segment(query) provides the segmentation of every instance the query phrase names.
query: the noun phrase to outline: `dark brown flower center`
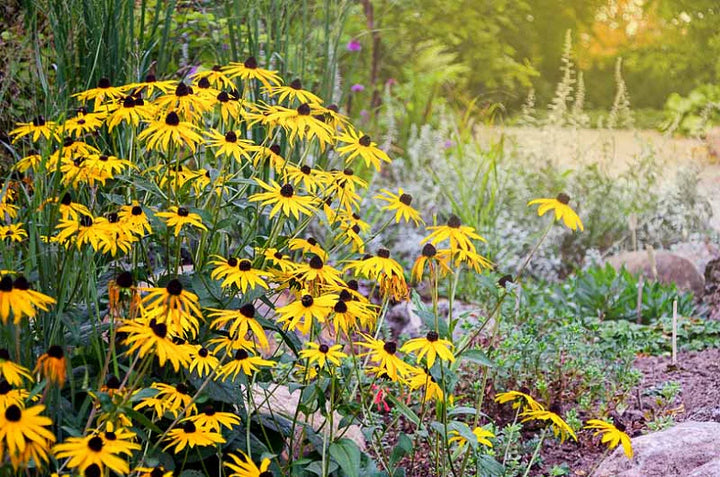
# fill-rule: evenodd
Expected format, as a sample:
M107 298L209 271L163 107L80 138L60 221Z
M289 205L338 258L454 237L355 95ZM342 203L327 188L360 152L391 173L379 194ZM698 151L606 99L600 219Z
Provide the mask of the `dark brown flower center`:
M177 211L177 215L181 217L188 217L189 213L188 209L184 207L179 207Z
M240 261L238 266L239 270L243 271L247 271L251 270L252 266L252 264L249 260L245 259L244 259Z
M319 270L323 268L324 264L322 260L318 255L314 255L310 260L309 263L310 267L314 269Z
M358 141L361 146L368 147L371 145L371 140L370 136L366 135L364 135Z
M25 277L21 275L16 278L13 283L13 288L20 290L28 290L29 288L29 283Z
M180 383L176 385L176 391L181 394L188 394L188 387L184 383Z
M208 349L204 348L202 348L198 351L198 355L203 358L207 357L209 353Z
M310 115L311 110L309 104L305 103L303 104L297 108L297 111L299 115L304 116Z
M234 257L230 257L227 261L227 265L231 267L236 267L238 264L238 259Z
M117 436L114 432L110 431L106 431L105 434L105 439L110 441L114 441L117 440Z
M183 424L182 428L184 432L189 434L194 433L196 432L196 428L194 424L190 421L187 421Z
M269 149L273 154L280 155L281 151L281 149L279 145L275 144L271 146L270 147Z
M341 298L341 300L337 302L334 306L334 311L337 313L343 313L347 312L348 309L346 303Z
M143 211L141 207L139 206L133 206L131 210L131 214L134 216L139 216L143 214Z
M286 184L281 187L280 192L281 196L286 197L284 198L289 198L293 197L294 193L294 189L291 184Z
M40 127L45 125L47 123L46 122L43 116L37 116L32 120L32 124L36 127Z
M230 98L228 93L224 91L221 91L217 96L217 100L220 102L225 103L230 101Z
M181 294L183 290L183 287L181 283L178 279L173 279L168 282L168 283L166 287L166 291L171 295L176 296L182 295Z
M325 354L329 351L329 347L325 344L321 344L318 349L320 352Z
M180 82L176 88L175 93L176 96L180 97L187 96L191 93L191 89L183 82Z
M399 198L399 202L407 206L411 205L413 199L411 195L403 193Z
M359 284L357 280L353 279L352 279L348 281L347 282L348 288L354 291L358 291L359 287Z
M260 473L258 477L272 477L274 476L273 472L269 471L264 471Z
M12 387L7 381L3 380L1 381L0 382L0 395L5 395L9 393L12 389Z
M89 449L95 452L100 452L103 448L104 443L103 442L102 438L98 436L94 436L88 441L87 445Z
M243 360L248 358L249 356L246 350L242 349L239 349L235 354L235 360Z
M244 62L244 66L249 69L255 69L259 66L255 57L251 56Z
M382 258L387 259L390 257L390 251L387 249L382 248L378 250L377 255L377 256Z
M390 341L385 343L383 347L384 351L391 355L395 354L397 350L397 346L396 342L392 341Z
M154 334L158 337L162 339L166 338L168 330L167 329L167 325L164 323L156 323L154 318L152 319L149 325Z
M243 316L247 317L248 318L253 318L255 314L255 310L254 306L250 303L249 303L242 305L239 310Z
M207 77L202 77L198 82L198 87L202 89L206 89L210 87L210 83Z
M178 126L180 122L179 117L176 112L172 111L172 112L168 113L165 120L166 125L173 126Z
M203 410L204 414L208 416L212 416L215 415L216 412L213 405L207 405Z
M310 167L307 165L303 165L300 169L302 173L306 175L310 175L312 171L311 167Z
M145 82L149 83L156 82L157 80L155 75L153 74L148 74L145 79Z
M53 345L48 348L47 353L48 356L57 359L61 359L64 357L64 353L63 348L57 345Z
M116 223L119 221L119 217L117 213L115 212L111 212L107 217L109 222L112 223Z
M67 191L63 196L60 202L62 205L67 206L71 204L72 201L72 197L69 192L68 194Z
M435 256L437 252L436 248L430 243L426 243L428 244L425 244L422 250L422 255L426 257L431 258Z
M159 466L156 466L150 473L150 477L163 477L165 472L163 467Z
M561 193L557 196L556 200L561 203L565 205L569 204L570 198L567 194L563 193Z
M98 88L99 88L105 89L111 87L111 83L109 79L105 77L101 78L100 78L98 82Z
M9 353L7 349L2 348L1 350L0 348L0 360L9 361L11 360Z
M130 288L133 284L134 281L131 273L127 271L122 271L116 278L116 283L119 287L124 288Z
M312 306L314 302L314 300L312 296L307 294L303 295L301 299L301 303L304 307L308 308Z
M84 477L102 477L102 471L98 464L92 463L94 464L89 465L84 471Z
M319 243L317 241L314 237L310 237L306 240L310 245L315 246Z
M11 277L6 275L0 281L0 291L5 292L9 292L12 290L13 286L13 282Z
M458 228L461 226L461 222L460 218L453 214L449 218L447 224L450 228Z
M120 381L116 376L112 375L107 379L106 383L106 387L109 389L119 389L120 387L121 382Z
M91 227L93 224L93 220L90 216L84 215L82 215L79 222L81 227Z
M348 290L344 289L340 291L339 298L339 299L344 302L350 301L352 299L352 295L351 294Z
M435 342L438 341L439 337L438 333L434 331L429 331L426 336L427 341L431 342Z
M126 108L134 108L135 106L135 99L131 96L127 96L123 101L123 107Z
M301 90L302 88L302 84L300 79L294 79L290 84L289 86L293 89L297 90Z
M233 143L237 142L237 138L238 140L236 133L233 131L229 131L225 136L225 141L229 143Z

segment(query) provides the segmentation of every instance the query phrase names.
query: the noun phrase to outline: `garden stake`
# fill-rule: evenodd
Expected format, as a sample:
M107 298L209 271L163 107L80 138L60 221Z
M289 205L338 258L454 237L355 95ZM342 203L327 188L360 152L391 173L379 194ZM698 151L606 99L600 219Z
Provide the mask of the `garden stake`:
M642 294L643 292L644 278L642 274L639 277L637 288L637 296L636 317L637 315L636 322L638 325L642 324Z
M672 330L672 352L671 367L677 367L677 317L678 319L677 312L677 298L673 302L673 307Z

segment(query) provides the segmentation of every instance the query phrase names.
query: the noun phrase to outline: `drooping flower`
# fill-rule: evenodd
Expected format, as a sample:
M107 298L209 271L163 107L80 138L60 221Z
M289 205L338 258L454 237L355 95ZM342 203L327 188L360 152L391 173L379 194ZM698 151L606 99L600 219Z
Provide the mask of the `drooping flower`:
M440 339L437 332L430 330L424 338L417 338L409 340L402 346L400 350L406 353L413 352L417 352L417 362L419 363L425 355L426 357L427 365L430 369L435 361L436 356L444 361L453 362L455 359L452 352L453 346L451 342L444 339Z
M57 134L58 126L55 122L45 120L43 116L38 116L31 121L18 123L16 128L10 131L9 135L14 137L12 143L15 143L24 136L32 135L32 141L36 143L41 136L48 140L53 139L60 141L59 135Z
M34 372L38 373L46 379L49 383L53 383L62 388L66 380L67 364L63 348L57 345L53 345L48 348L47 352L41 355L38 359Z
M528 202L528 206L533 205L539 205L538 212L538 216L542 216L549 211L554 211L556 221L563 220L564 225L574 231L578 230L583 231L584 227L578 215L569 205L570 198L566 193L561 193L554 199L545 198L535 199Z
M451 251L454 253L456 249L461 249L476 252L475 246L472 242L473 239L485 242L486 240L475 232L473 227L462 225L460 218L452 214L445 225L426 227L432 233L421 241L421 243L430 243L436 246L445 240L449 240Z
M258 269L253 269L251 260L245 259L238 259L234 257L225 258L221 256L215 255L213 260L209 263L217 267L211 273L211 278L216 280L223 279L221 287L228 287L234 284L239 289L244 293L257 287L268 289L268 285L262 276L264 272Z
M55 299L36 291L30 289L30 284L24 276L19 276L13 281L10 275L2 275L0 279L0 318L3 324L7 324L7 320L12 315L14 324L18 324L23 317L33 318L36 316L37 310L48 311L50 306L56 303Z
M336 140L346 144L337 148L338 153L345 156L346 164L350 164L356 158L360 156L368 167L372 165L376 170L380 170L381 162L390 163L391 161L387 153L378 148L376 143L373 142L370 137L360 131L356 131L349 126L343 135L339 136Z
M359 333L366 340L363 342L356 342L355 345L361 346L369 349L369 351L361 354L358 356L369 356L369 361L375 364L375 370L384 373L391 379L397 381L405 377L413 369L396 355L398 349L396 341L385 341L378 339L366 334Z
M227 477L272 477L273 473L268 470L271 462L268 458L263 459L259 467L244 453L241 450L240 455L232 454L228 454L228 456L233 462L226 461L224 465L234 472Z
M634 454L630 437L621 429L612 424L602 420L594 419L589 419L586 424L585 429L595 430L594 436L602 435L601 442L607 445L609 449L613 449L622 444L624 452L628 459L632 459Z
M399 223L401 218L409 223L411 220L417 225L424 222L417 210L414 209L411 205L413 199L411 195L404 192L402 188L399 188L398 194L394 194L386 189L382 189L381 192L386 195L378 195L373 198L387 202L389 203L381 209L395 212L395 222Z
M340 350L344 347L338 344L330 346L313 342L308 342L307 345L308 349L300 350L300 357L303 358L308 359L308 366L312 365L316 363L320 368L324 368L328 362L329 363L339 367L341 363L340 360L348 356Z
M476 427L472 432L475 436L477 440L477 443L481 444L492 449L493 445L489 438L494 438L495 436L493 432L482 427ZM450 437L448 441L449 443L458 442L460 448L462 448L467 442L466 438L460 434L457 430L452 430L448 433L453 437Z
M281 84L281 80L276 71L264 69L259 67L257 61L254 57L249 57L244 63L232 62L227 66L220 70L230 78L240 78L244 80L254 79L260 81L267 89L271 89L273 85L277 85Z
M194 423L198 428L202 428L219 433L223 428L232 429L232 427L241 423L240 417L233 413L227 412L221 412L216 410L213 405L208 405L204 407L201 413L191 416L186 417L183 421L189 421Z
M227 378L234 380L237 376L241 372L247 376L249 376L260 369L259 367L272 367L276 365L276 362L263 359L259 356L252 356L244 349L238 349L233 358L220 367L217 374L217 379L222 379Z
M523 423L531 420L549 421L555 436L560 438L563 443L568 437L572 437L577 442L577 438L574 432L562 418L554 412L545 410L527 410L519 414Z

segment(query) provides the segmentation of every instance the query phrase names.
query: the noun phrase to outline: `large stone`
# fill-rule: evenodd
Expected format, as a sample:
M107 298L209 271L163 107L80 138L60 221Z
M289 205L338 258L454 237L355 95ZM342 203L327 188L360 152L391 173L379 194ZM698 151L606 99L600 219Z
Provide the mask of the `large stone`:
M271 386L267 391L255 384L252 394L254 406L250 411L257 411L266 415L278 415L291 421L294 419L301 394L300 388L290 393L289 388L283 385ZM360 426L353 424L341 427L340 424L343 418L336 410L333 416L333 438L341 437L348 438L355 442L361 450L365 450L366 442ZM307 417L300 412L297 417L299 422L309 425L317 432L324 432L329 428L325 424L326 418L319 411ZM297 426L297 433L302 433L302 426Z
M706 473L719 468L718 463L714 461L720 457L720 423L685 421L666 430L632 438L634 457L630 461L624 454L620 446L599 465L594 477L701 477L718 476L718 473Z
M702 296L704 288L704 278L690 260L667 251L651 251L625 252L608 258L607 260L616 270L620 270L623 266L630 272L634 274L642 274L647 280L656 280L664 284L675 283L680 290L693 292L697 296Z
M711 461L695 469L686 476L688 477L715 477L720 476L720 456Z

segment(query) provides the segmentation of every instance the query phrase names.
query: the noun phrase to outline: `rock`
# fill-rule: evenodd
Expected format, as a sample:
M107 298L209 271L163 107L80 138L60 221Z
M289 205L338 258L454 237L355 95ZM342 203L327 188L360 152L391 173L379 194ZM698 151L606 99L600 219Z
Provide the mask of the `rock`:
M687 477L715 477L720 476L720 457L717 457L709 462L693 470L691 473L687 474Z
M290 393L289 388L283 385L271 386L267 391L255 384L252 392L255 409L250 410L259 412L269 416L278 415L292 421L299 403L301 392L300 388ZM364 436L359 426L353 424L348 426L340 427L340 423L343 417L338 412L334 412L333 421L333 437L340 436L351 439L361 450L365 450L366 444ZM298 420L309 425L316 431L323 432L326 428L325 417L319 411L309 416L298 414ZM298 425L296 433L301 434L302 426Z
M406 334L412 337L417 337L421 332L423 324L421 318L415 313L413 303L409 300L400 303L389 309L386 314L385 320L389 327L393 338L396 339L402 334Z
M720 423L686 421L663 431L652 433L631 439L635 455L632 460L627 459L620 446L600 464L593 477L661 477L718 476L720 473L703 473L717 468L718 463L712 463L720 454Z
M680 290L691 291L697 296L702 296L704 288L704 279L692 262L685 258L667 251L639 251L635 252L625 252L608 258L606 262L611 264L616 270L620 270L623 266L630 272L634 274L641 274L647 279L652 280L657 279L660 283L667 284L675 283ZM652 256L654 258L655 266L653 271Z
M423 323L422 319L416 314L414 304L410 301L405 301L394 306L388 310L385 319L391 331L393 339L395 339L404 334L412 338L424 335L427 330ZM453 304L453 317L460 320L455 327L454 340L467 332L463 325L472 327L476 326L481 322L481 318L478 307L474 305L455 300ZM441 320L447 322L449 311L449 300L442 298L438 300L438 313ZM427 303L428 308L432 310L432 303ZM486 326L486 329L491 329L491 326Z
M710 313L710 317L714 319L720 319L720 258L708 262L705 269L705 285L703 301L709 306Z

